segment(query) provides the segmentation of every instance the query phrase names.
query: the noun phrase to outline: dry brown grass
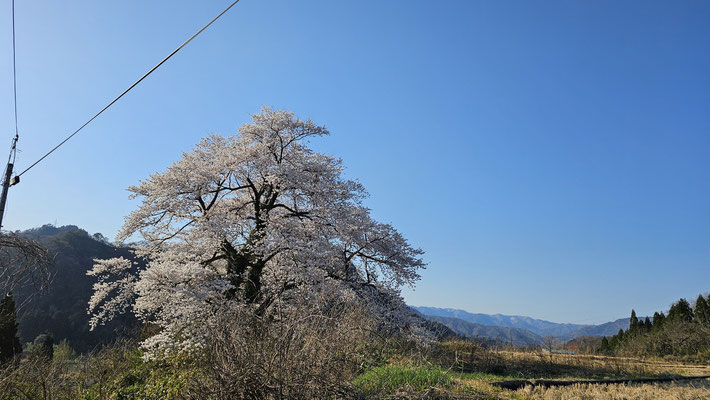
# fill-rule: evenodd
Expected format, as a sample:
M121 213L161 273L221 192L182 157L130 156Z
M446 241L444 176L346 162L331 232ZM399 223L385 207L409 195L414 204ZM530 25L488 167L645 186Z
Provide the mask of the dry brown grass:
M525 351L487 348L478 344L462 341L449 341L438 344L427 357L442 367L461 373L479 373L495 375L503 379L600 379L672 376L697 376L710 375L710 366L656 360L588 355L551 354L540 351Z
M686 364L656 360L646 360L622 357L553 354L551 359L549 353L475 348L473 353L466 353L466 344L447 344L446 348L455 350L455 356L459 363L459 367L464 366L471 372L490 370L499 371L492 374L460 373L453 377L454 387L466 388L465 392L479 393L480 398L495 399L548 399L552 400L595 399L710 399L710 380L700 380L672 383L650 384L581 384L569 386L548 388L530 386L516 391L502 390L490 384L496 381L510 379L524 379L532 381L539 379L553 379L562 380L646 377L691 376L710 375L710 366Z
M653 399L664 400L679 399L677 400L706 399L710 398L710 380L655 385L651 384L635 385L587 385L587 384L564 387L545 388L541 387L527 387L514 392L515 397L522 398L553 400L565 400L572 399L589 400L593 399L624 400L649 400Z
M560 370L569 372L568 376L584 378L591 377L607 378L618 377L683 375L688 376L695 376L710 375L710 366L706 365L683 364L683 363L649 359L645 360L627 357L615 357L592 355L579 355L553 354L551 358L549 354L537 352L504 351L496 351L504 361L513 365L537 365L542 375L533 378L551 378L558 377L553 373ZM543 376L546 369L551 372L550 376Z

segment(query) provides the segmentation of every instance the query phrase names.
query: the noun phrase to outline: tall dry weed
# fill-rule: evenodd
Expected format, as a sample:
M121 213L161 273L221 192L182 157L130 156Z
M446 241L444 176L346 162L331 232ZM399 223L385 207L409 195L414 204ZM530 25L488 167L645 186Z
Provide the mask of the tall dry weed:
M279 313L269 318L262 318L246 312L236 312L221 318L209 340L204 361L204 375L197 381L192 398L247 399L310 399L345 398L354 396L352 389L348 385L357 372L367 363L367 359L375 347L372 341L376 339L376 327L365 311L357 306L344 304L336 305L321 308L293 307L286 313Z
M569 400L573 399L588 400L697 400L710 398L710 382L706 381L674 384L656 385L651 384L635 385L591 385L585 384L563 387L544 388L540 387L526 387L515 392L518 396L536 399L553 400Z

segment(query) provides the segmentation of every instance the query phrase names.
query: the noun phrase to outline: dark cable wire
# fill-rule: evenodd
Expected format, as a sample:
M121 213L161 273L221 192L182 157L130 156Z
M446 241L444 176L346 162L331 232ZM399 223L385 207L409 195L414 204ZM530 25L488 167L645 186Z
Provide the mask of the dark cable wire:
M16 67L16 53L15 17L15 0L12 0L12 32L13 68L13 82L14 104L14 114L16 133L16 137L19 136L18 129L17 103L17 90Z
M16 68L16 50L15 19L15 0L12 0L12 42L13 64L13 84L14 106L14 112L15 128L16 134L12 141L11 150L8 159L8 166L10 163L14 164L16 156L16 144L19 137L18 128L17 103L17 91ZM3 177L7 169L7 165L4 173L3 171Z
M154 71L190 42L235 5L240 1L236 0L232 3L218 15L177 48L145 74L128 88L82 125L75 131L52 149L39 159L23 171L17 176L21 176L32 168L56 150L80 131L127 93L136 86Z
M0 221L3 219L4 215L7 211L6 196L7 192L7 188L10 183L10 176L5 174L12 171L11 168L15 161L16 155L16 145L19 137L17 107L17 95L16 62L16 46L15 23L15 0L12 0L11 5L12 3L12 42L13 64L13 91L14 111L15 131L16 133L13 139L11 149L5 169L3 173L3 189L4 195L2 200L3 206L3 212L0 216ZM2 227L1 222L0 224L0 230Z

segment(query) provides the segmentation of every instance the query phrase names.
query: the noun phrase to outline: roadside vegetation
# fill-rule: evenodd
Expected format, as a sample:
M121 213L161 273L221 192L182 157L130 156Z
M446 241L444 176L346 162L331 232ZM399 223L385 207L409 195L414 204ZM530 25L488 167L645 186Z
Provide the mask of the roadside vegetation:
M707 380L650 384L576 385L561 387L528 386L515 390L506 390L495 386L498 382L524 379L534 383L543 380L586 380L710 375L710 366L620 357L556 354L551 358L544 351L522 351L510 348L493 348L473 341L453 340L425 343L382 336L361 312L342 311L328 316L322 315L306 323L304 318L266 325L258 321L248 322L246 341L236 338L239 334L226 323L201 352L192 355L178 354L160 359L146 360L136 341L124 341L86 355L77 355L66 342L55 345L51 357L37 348L26 351L22 358L4 366L0 380L1 399L107 399L205 399L414 399L565 399L578 398L601 399L706 398L710 388Z

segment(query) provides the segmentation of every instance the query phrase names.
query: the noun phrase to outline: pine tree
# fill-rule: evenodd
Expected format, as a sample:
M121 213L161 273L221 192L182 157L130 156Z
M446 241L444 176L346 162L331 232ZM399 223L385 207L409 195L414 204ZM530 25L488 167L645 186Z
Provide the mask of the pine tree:
M708 307L708 303L702 295L699 295L696 301L694 312L695 321L705 326L710 325L710 310Z
M650 317L646 316L644 322L645 332L647 333L651 331L652 327L652 321L648 318Z
M22 352L22 347L17 334L18 324L16 318L16 314L15 303L10 292L0 302L0 365L16 357L14 356Z

